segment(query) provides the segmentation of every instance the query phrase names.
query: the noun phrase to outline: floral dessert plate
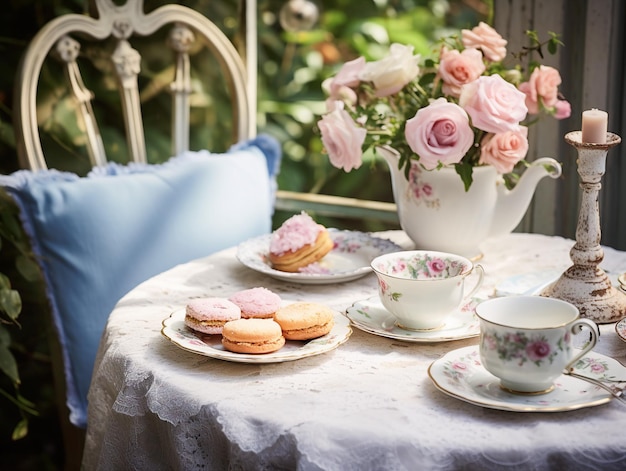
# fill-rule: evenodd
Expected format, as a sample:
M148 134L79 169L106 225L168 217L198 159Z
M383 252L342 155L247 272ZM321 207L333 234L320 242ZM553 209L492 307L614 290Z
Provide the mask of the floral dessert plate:
M394 317L383 306L378 297L378 295L355 303L347 309L346 314L353 326L363 331L376 335L404 341L429 343L442 342L475 337L479 335L479 323L474 313L475 306L481 301L474 299L451 314L442 328L436 330L422 331L407 330L397 326Z
M475 345L451 351L431 364L428 371L429 376L437 388L446 394L469 403L487 408L509 411L524 412L552 412L567 411L604 404L613 398L608 391L582 380L564 374L556 380L554 389L549 393L538 395L513 394L500 388L499 379L485 370L480 361L479 347ZM601 381L626 381L626 368L614 359L594 352L590 352L574 365L574 372Z
M623 319L616 323L615 329L617 334L622 340L626 342L626 318Z
M241 263L252 269L283 281L291 281L306 284L328 284L353 280L361 277L371 272L370 262L378 256L383 254L402 250L400 246L386 239L378 238L362 232L341 230L330 228L329 233L334 243L334 248L320 261L310 265L298 273L289 273L273 269L268 259L268 253L271 235L269 234L257 237L244 242L239 245L237 251L237 257Z
M338 312L334 314L335 324L331 332L324 336L308 341L295 341L287 340L284 346L276 352L264 354L244 354L227 351L222 345L221 341L222 335L207 335L192 330L184 324L185 309L179 309L163 320L161 333L177 346L188 351L213 358L235 362L248 363L276 363L296 360L324 353L333 350L348 340L352 332L347 319Z

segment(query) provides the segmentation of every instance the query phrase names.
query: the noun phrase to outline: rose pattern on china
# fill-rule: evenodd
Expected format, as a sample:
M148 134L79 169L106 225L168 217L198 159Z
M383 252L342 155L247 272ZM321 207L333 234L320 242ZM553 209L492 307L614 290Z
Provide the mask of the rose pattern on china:
M576 370L600 380L607 381L616 381L614 375L609 373L609 367L608 363L596 358L586 356L577 361L572 367Z
M424 204L426 207L436 209L440 207L440 200L437 195L436 190L430 183L424 182L421 176L423 171L417 163L412 163L408 178L408 183L406 193L406 198L417 204Z
M397 302L400 298L402 294L398 292L394 292L390 291L389 286L385 281L379 278L378 281L379 288L381 296L386 297L391 301Z
M555 342L551 342L542 335L538 333L527 334L526 332L519 331L513 334L502 334L495 330L485 329L481 336L481 346L487 350L496 350L500 359L518 366L533 364L539 367L545 362L552 363L557 355L561 352L566 352L569 354L570 349L569 342L569 331Z
M446 362L444 369L444 373L446 377L455 382L458 382L464 379L473 372L473 370L481 365L477 350L468 355L460 357L453 361Z
M445 279L457 276L470 268L463 262L457 259L445 257L434 256L428 253L416 255L408 259L399 258L380 261L376 268L380 272L392 276L407 279ZM378 277L378 283L381 296L385 297L394 302L399 300L402 294L398 292L391 292L388 284L380 277Z
M465 271L471 269L465 263L457 259L453 258L434 256L425 252L425 254L418 254L408 259L393 259L386 261L381 261L377 267L377 270L388 275L409 279L443 279L457 276Z

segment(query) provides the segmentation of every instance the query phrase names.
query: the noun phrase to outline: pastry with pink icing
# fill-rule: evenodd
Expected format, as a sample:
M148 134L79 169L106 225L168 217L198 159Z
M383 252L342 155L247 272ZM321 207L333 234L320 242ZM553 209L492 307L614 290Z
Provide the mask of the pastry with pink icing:
M225 323L232 320L236 320L241 318L241 311L239 307L227 299L216 297L210 297L190 300L186 306L185 325L196 331L207 334L221 334Z
M281 299L279 295L264 287L256 287L236 292L227 299L241 308L241 318L272 318L281 305Z
M322 225L317 223L304 211L289 218L271 235L269 253L269 260L274 269L286 272L297 272L302 268L321 259L334 248L334 244L326 228Z

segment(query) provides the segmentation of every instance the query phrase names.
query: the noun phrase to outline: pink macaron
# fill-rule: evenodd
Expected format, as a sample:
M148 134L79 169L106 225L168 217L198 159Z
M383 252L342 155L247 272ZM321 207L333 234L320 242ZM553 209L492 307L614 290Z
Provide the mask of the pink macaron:
M241 309L241 318L272 318L281 305L281 299L279 295L264 287L256 287L237 292L227 298Z
M238 306L225 298L213 297L201 298L190 300L186 306L185 324L190 328L196 331L208 334L221 334L225 323L232 320L236 320L241 318L241 311Z

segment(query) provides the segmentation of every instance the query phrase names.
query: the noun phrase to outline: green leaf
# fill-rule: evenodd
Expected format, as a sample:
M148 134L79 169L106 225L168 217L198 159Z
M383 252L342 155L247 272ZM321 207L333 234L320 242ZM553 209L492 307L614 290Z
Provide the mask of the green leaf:
M21 312L22 304L21 298L19 294L16 290L2 288L0 291L0 311L5 312L11 320L15 321Z
M526 30L526 34L530 40L532 45L536 45L540 43L537 32L533 30Z
M28 419L24 418L20 420L14 429L12 435L12 440L18 440L24 438L28 433Z
M550 40L547 45L548 52L553 55L557 52L558 46L558 42L554 41L555 40Z
M0 324L0 348L6 348L10 345L11 339L10 334L7 329L3 324Z
M4 120L0 120L0 141L8 144L13 147L15 147L15 133L13 127L9 122L5 122Z
M455 164L455 168L457 173L461 178L464 184L465 190L467 193L472 183L473 179L472 175L473 171L472 165L463 162Z
M32 257L24 255L18 255L15 260L16 267L19 273L22 275L24 279L30 282L35 281L39 279L41 275L40 268L36 261Z
M39 415L39 414L36 409L35 410L36 405L35 403L26 398L17 391L16 392L16 398L19 405L22 410L24 410L33 415Z
M20 381L17 364L15 359L8 347L10 343L10 338L8 338L8 333L5 327L0 324L0 369L15 385L19 385Z
M11 286L9 278L5 275L1 273L0 274L0 290L10 290Z

